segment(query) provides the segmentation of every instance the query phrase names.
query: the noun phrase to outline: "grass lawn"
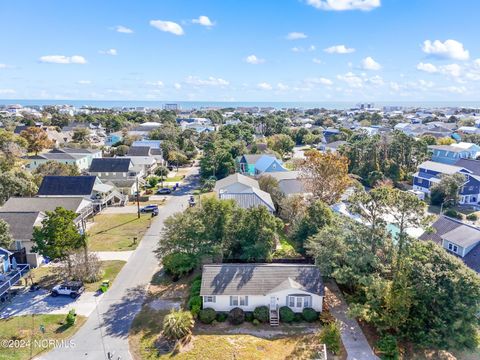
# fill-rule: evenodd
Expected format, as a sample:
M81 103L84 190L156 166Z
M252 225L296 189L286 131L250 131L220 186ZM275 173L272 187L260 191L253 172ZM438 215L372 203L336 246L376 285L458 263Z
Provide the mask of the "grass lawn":
M95 217L95 222L88 232L89 236L89 250L94 251L117 251L134 250L143 236L150 224L151 218L151 214L142 214L139 220L136 214L100 214ZM134 237L138 238L135 244L132 242Z
M54 286L66 280L57 272L56 272L54 267L47 266L43 266L32 270L31 273L35 282L39 283L42 288L50 289ZM101 261L101 268L103 272L103 275L99 282L91 283L86 283L85 286L86 291L97 291L101 283L104 279L109 279L112 284L113 282L119 272L126 262L118 260L113 260L109 261Z
M297 252L294 246L289 240L285 234L283 234L283 235L280 239L280 247L276 249L276 250L273 254L274 259L275 258L302 258L302 255Z
M1 346L0 355L0 360L19 360L30 359L51 348L46 341L42 342L41 340L60 340L70 338L82 325L87 318L81 316L77 316L77 320L75 325L71 327L66 327L65 322L66 315L27 315L0 320L0 340L19 340L18 346L9 348ZM45 326L45 333L40 332L40 325ZM27 346L29 340L31 346Z

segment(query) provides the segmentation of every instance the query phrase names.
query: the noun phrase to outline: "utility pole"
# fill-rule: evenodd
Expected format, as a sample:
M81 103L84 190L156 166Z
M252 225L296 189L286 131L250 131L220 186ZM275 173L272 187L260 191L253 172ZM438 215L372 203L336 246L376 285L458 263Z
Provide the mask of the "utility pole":
M138 220L140 217L140 213L139 196L139 186L138 175L136 178L136 192L137 208L137 212Z

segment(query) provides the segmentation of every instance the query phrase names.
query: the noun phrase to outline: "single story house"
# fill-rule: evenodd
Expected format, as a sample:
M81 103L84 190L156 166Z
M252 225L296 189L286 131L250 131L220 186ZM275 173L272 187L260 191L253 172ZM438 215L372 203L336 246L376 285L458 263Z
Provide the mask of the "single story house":
M236 173L218 181L217 182L214 189L220 199L225 200L233 200L241 207L246 209L251 207L264 206L272 213L276 211L270 194L260 189L257 181L241 174Z
M219 264L203 265L202 280L200 294L203 300L203 308L212 308L216 311L227 312L237 307L247 311L254 311L256 307L263 306L269 307L271 324L278 321L278 310L285 305L297 313L301 312L306 308L312 308L318 312L322 311L324 292L323 280L319 268L313 265L297 264Z
M480 228L446 216L442 215L432 225L434 232L425 232L418 238L421 240L430 240L438 244L450 253L458 257L469 267L478 273L480 273Z
M280 191L287 196L294 195L304 195L307 191L305 187L305 181L300 178L300 171L286 171L284 172L274 172L262 175L263 176L270 176L277 180Z
M432 157L432 161L437 162L448 164L455 164L458 160L463 159L473 159L475 160L480 153L480 146L470 143L461 142L457 144L447 145L432 145L428 148L433 151Z

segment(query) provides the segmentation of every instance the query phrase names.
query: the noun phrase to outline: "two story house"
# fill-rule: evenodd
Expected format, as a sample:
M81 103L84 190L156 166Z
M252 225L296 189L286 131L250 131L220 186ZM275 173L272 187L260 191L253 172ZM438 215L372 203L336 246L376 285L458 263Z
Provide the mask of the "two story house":
M270 173L284 171L289 171L283 165L282 161L278 159L273 155L267 154L245 154L239 158L238 163L238 169L240 173L247 175L253 176L260 175L264 173Z
M437 162L448 164L455 164L458 160L463 159L471 159L475 160L480 154L480 148L478 145L470 143L461 142L457 144L447 145L432 145L428 148L433 151L432 157L432 161Z
M95 159L93 160L89 170L89 174L100 179L105 183L112 183L122 194L129 195L134 195L144 183L142 177L144 173L143 168L137 169L134 166L130 158L122 157L116 158L107 158Z

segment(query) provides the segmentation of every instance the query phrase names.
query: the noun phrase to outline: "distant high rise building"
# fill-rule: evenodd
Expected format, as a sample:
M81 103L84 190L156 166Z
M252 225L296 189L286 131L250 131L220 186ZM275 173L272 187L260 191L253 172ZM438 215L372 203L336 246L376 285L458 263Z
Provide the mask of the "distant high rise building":
M178 104L172 103L168 104L165 104L164 107L165 110L177 111L179 108Z

